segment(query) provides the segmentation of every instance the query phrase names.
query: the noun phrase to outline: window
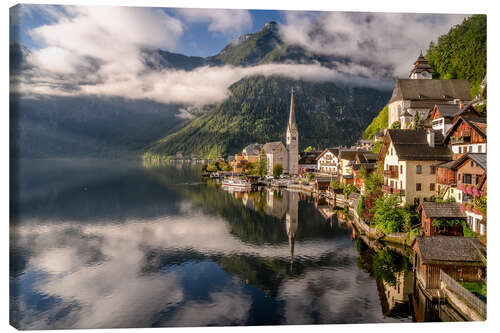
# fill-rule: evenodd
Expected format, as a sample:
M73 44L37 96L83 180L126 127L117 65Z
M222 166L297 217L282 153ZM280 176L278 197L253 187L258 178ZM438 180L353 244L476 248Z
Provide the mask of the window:
M458 201L461 201L461 194L459 191L458 196Z
M430 166L430 174L435 174L436 167L434 166Z
M435 191L435 183L430 183L429 190L431 191Z
M480 144L478 147L478 152L481 153L482 151L482 147Z
M422 174L422 167L421 165L417 165L416 168L416 174Z
M470 167L474 167L474 161L471 161L470 165L472 166Z
M466 184L472 184L472 175L470 174L463 174L463 183Z
M460 155L462 152L462 147L460 147L458 149Z
M404 188L403 187L402 184L402 180L400 180L400 189Z
M416 183L416 191L421 191L421 183Z
M391 148L391 154L389 155L394 155L393 148Z
M403 172L403 165L400 165L400 174L404 173Z

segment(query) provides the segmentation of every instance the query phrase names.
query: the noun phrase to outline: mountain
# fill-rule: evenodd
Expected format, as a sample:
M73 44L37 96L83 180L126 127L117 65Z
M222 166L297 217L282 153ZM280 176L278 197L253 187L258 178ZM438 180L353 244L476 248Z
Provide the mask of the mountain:
M295 107L299 132L299 143L301 148L309 146L323 147L335 145L349 145L359 138L363 128L367 126L369 121L386 102L389 97L389 92L368 88L356 88L338 85L334 83L317 83L302 81L297 81L276 76L266 78L262 76L253 76L241 80L230 87L231 94L229 98L201 117L194 120L180 130L171 134L147 147L147 151L152 154L173 155L179 152L190 155L214 157L237 153L246 145L252 142L284 141L285 130L290 102L290 89L294 88Z
M472 96L476 95L480 84L486 75L486 42L487 38L486 19L486 15L474 15L465 19L462 23L451 28L448 33L439 37L437 43L431 42L427 52L426 57L435 71L434 78L451 79L467 79L470 83Z
M184 105L171 105L142 100L85 96L73 97L49 96L36 100L24 95L11 95L11 153L15 156L46 157L57 156L120 154L145 150L154 153L172 155L180 152L202 156L215 156L235 153L251 142L263 142L283 139L291 89L296 88L296 105L301 147L311 146L322 147L340 144L349 145L359 138L369 121L390 97L388 91L369 88L355 88L333 83L321 83L298 81L276 77L246 77L230 86L231 96L217 105L205 106L202 110L192 109ZM251 66L260 64L281 63L319 64L329 68L336 68L340 64L349 64L351 59L314 54L298 46L286 44L281 38L278 23L268 22L259 32L245 35L231 42L217 55L205 58L187 56L162 50L143 49L141 54L142 60L153 72L168 69L189 71L204 66ZM29 50L14 42L11 46L11 69L23 69L26 64L25 58L29 55ZM189 121L178 117L180 111L188 111L194 119Z
M167 105L146 100L129 100L122 98L95 98L84 96L77 97L55 96L40 97L36 99L16 94L10 94L10 143L11 157L60 157L90 155L100 155L104 156L119 155L137 150L158 139L183 122L177 115L178 106Z

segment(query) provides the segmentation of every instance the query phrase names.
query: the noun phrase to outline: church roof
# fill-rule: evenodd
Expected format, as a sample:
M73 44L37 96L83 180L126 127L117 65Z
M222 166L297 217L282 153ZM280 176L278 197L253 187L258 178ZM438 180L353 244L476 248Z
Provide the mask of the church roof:
M426 80L410 79L397 79L393 93L393 94L389 103L402 100L417 101L424 101L428 102L433 101L453 101L455 98L463 101L468 101L471 99L470 94L470 85L467 80L459 79L430 79ZM434 106L433 104L430 108Z
M269 142L265 144L264 145L262 149L266 152L264 153L272 153L278 150L282 150L286 149L284 145L281 141L277 141L275 142Z
M250 156L257 156L264 145L257 143L253 143L248 145L242 150L246 151L246 154Z
M297 129L296 118L294 108L294 101L293 90L292 88L291 95L290 110L289 115L288 128L292 128Z

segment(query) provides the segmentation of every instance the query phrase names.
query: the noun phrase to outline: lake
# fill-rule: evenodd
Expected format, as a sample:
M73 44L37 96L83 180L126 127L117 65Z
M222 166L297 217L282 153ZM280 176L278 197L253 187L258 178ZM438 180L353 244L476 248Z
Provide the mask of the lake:
M413 278L407 258L386 250L374 252L356 236L348 222L305 193L264 189L256 192L229 191L210 181L201 181L201 165L189 164L146 165L132 160L60 159L56 160L22 160L14 165L16 172L11 175L10 268L10 312L12 325L22 329L34 329L251 325L410 322L414 320L408 296L413 290Z

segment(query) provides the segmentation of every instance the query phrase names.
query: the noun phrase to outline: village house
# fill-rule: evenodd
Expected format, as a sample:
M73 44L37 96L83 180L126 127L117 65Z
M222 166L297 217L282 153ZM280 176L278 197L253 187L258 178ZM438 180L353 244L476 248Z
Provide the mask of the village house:
M340 150L338 157L339 165L338 169L340 181L344 186L349 184L353 184L354 180L353 165L355 161L357 153L361 151L355 150Z
M317 158L317 171L321 173L337 175L338 171L338 160L339 148L327 148L321 152L321 153Z
M486 212L481 211L481 209L474 204L474 197L481 197L481 192L486 195L487 158L485 153L468 153L457 160L456 171L456 184L458 195L459 196L457 201L461 203L467 217L468 226L472 231L477 232L480 236L486 235Z
M463 236L463 229L462 224L449 225L433 226L433 222L437 219L446 220L463 220L465 223L466 217L465 213L461 209L460 204L456 202L422 202L418 208L418 211L421 215L421 229L425 236L433 236L437 235L446 236Z
M445 144L450 145L453 152L454 159L468 152L473 153L486 153L487 145L487 125L486 118L482 117L459 116L455 121L445 137Z
M365 194L365 185L362 177L361 176L361 169L364 169L367 174L370 174L377 171L377 166L378 154L371 153L365 152L358 152L355 159L354 163L352 167L354 176L354 184L360 191L361 194Z
M440 272L442 270L452 278L457 281L474 282L483 281L485 277L486 261L486 247L477 238L446 236L424 236L415 238L412 244L413 252L413 263L417 281L423 289L440 289L441 285Z
M378 156L378 160L383 166L384 185L382 187L383 192L390 194L397 194L401 196L403 204L414 204L420 201L433 198L436 192L436 164L451 160L452 154L450 149L443 145L441 134L430 130L389 129L386 133L380 152Z
M319 151L311 151L307 152L301 152L298 164L299 164L299 173L308 172L316 172L318 167L317 159L320 155L323 152Z
M233 172L243 172L246 166L250 163L257 164L259 158L259 154L263 147L263 144L253 143L246 146L242 151L242 153L235 154L234 159L228 159L233 169Z
M462 103L466 104L470 102L470 86L468 80L456 79L445 79L447 80L432 79L432 75L433 69L429 66L428 62L422 54L416 60L409 79L397 79L392 96L388 105L388 127L390 128L393 123L400 120L400 117L407 111L413 118L418 113L419 119L426 119L430 112L436 104L458 104Z
M457 116L461 115L471 117L480 117L479 113L474 109L470 103L468 105L460 104L443 104L435 105L429 116L432 123L432 129L437 131L441 131L443 136L446 136L447 133L452 126Z
M372 149L374 142L373 144L372 140L366 139L361 139L357 141L356 147L357 149L362 150L370 151Z

